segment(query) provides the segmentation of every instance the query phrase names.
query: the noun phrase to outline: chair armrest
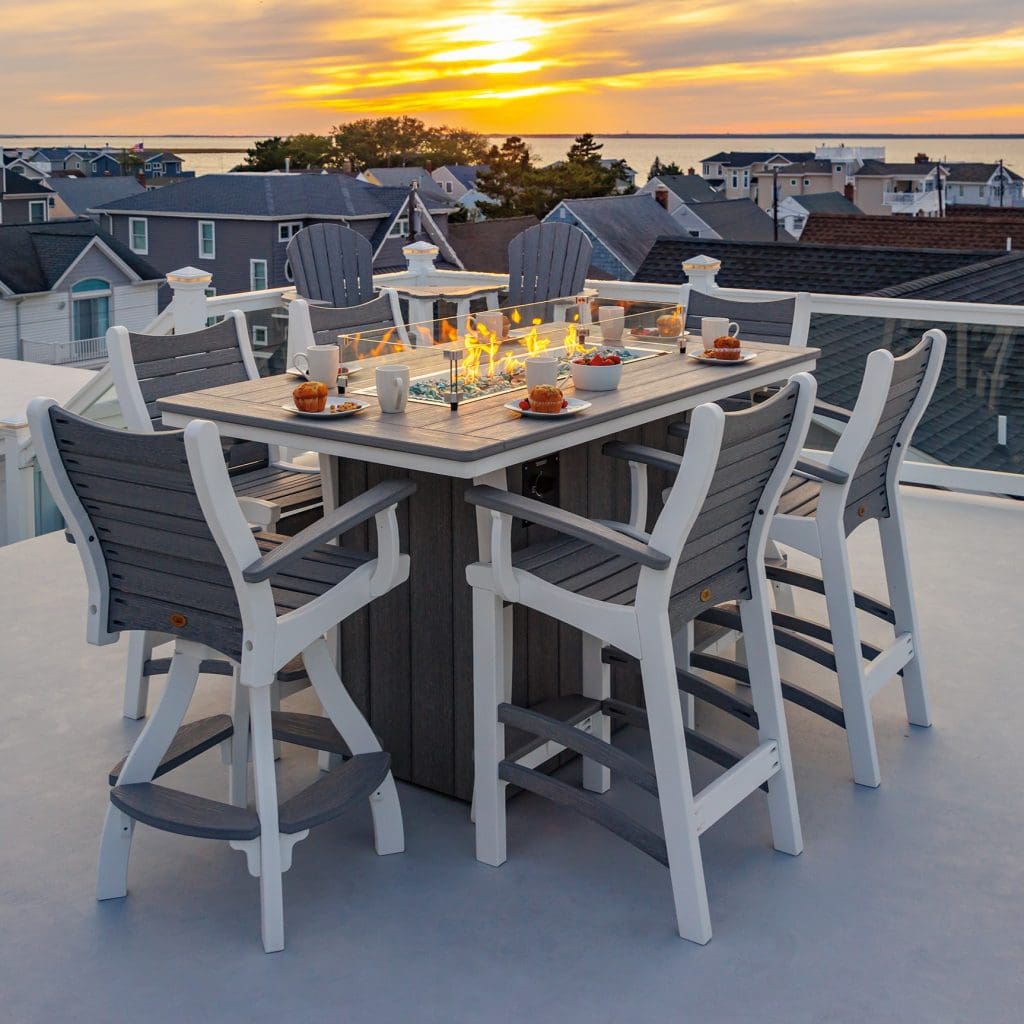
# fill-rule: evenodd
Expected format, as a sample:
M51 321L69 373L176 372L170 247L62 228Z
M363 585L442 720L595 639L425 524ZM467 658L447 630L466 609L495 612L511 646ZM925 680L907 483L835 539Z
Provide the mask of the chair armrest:
M471 504L548 527L562 534L582 540L615 555L649 568L663 570L669 567L671 560L669 556L606 526L564 510L549 506L535 500L490 486L483 485L470 488L466 491L466 500Z
M286 541L242 571L245 582L256 583L266 580L289 564L302 558L311 551L337 536L362 523L414 493L417 486L410 480L394 480L383 482L341 506Z
M275 527L280 515L280 506L264 499L246 496L238 496L239 505L248 523L261 529L271 529Z
M844 484L848 482L849 478L848 474L825 464L809 459L798 459L794 468L794 474L809 480L839 484Z
M617 458L641 464L673 473L677 473L682 461L682 456L640 444L615 441L606 443L602 448L602 453L608 457Z
M850 410L817 399L814 404L813 413L819 415L845 423L849 422L852 414Z

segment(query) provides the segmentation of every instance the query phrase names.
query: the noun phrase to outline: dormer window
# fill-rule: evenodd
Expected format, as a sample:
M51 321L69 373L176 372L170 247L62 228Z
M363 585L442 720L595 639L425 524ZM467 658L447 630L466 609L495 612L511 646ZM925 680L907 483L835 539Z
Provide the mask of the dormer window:
M388 233L388 238L404 238L408 236L409 228L409 222L407 214L403 214L394 221L391 228Z

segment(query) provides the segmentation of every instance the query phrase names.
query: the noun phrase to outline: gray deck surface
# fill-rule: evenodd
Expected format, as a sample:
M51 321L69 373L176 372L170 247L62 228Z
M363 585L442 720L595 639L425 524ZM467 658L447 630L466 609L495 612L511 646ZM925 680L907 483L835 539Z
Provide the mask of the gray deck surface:
M466 805L401 785L408 841L404 856L375 857L367 810L319 829L298 846L285 882L286 950L267 957L259 943L257 884L227 845L137 829L127 899L96 904L93 893L97 843L106 797L106 774L142 725L120 719L124 645L89 649L84 640L84 583L75 550L57 534L0 550L3 714L0 733L0 1022L26 1022L445 1022L896 1022L1020 1022L1024 997L1020 677L1024 646L1020 614L1024 510L1019 503L913 490L907 502L935 720L930 731L907 727L898 687L889 686L873 702L884 784L875 792L851 784L844 733L792 706L789 715L806 848L798 859L771 852L764 801L756 793L702 838L715 938L703 948L675 936L667 871L612 835L528 794L515 799L510 812L510 861L498 870L476 863ZM177 779L207 797L223 794L227 777L215 750L175 773ZM873 525L854 535L854 569L859 588L880 594ZM311 752L287 747L281 778L285 793L313 778ZM205 676L190 718L226 708L228 680ZM738 744L750 741L746 731L705 710L701 724ZM783 673L806 683L827 678L784 656ZM634 806L649 798L618 782L615 797ZM715 774L695 758L698 780ZM642 735L626 734L622 742L639 749Z

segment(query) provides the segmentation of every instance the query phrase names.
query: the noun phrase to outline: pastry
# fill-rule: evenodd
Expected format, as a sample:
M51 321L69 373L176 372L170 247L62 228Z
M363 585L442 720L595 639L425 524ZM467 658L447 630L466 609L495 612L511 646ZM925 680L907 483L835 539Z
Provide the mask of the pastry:
M739 349L741 345L739 338L731 335L724 335L718 337L714 340L713 344L716 349L725 350Z
M293 390L292 395L295 406L298 410L306 412L321 412L325 407L327 399L328 390L326 385L319 381L305 381Z
M557 387L548 385L537 385L529 391L529 403L532 411L542 413L559 413L563 406L563 391Z
M741 351L737 348L723 348L715 350L715 357L722 361L739 361L742 357Z

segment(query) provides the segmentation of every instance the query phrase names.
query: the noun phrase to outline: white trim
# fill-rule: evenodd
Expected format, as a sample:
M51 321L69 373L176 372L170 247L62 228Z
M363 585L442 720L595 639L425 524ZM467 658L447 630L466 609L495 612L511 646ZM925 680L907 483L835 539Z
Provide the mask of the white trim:
M140 255L148 255L148 217L129 216L128 221L128 246L131 252ZM143 248L136 248L134 244L134 229L133 225L137 223L143 223L145 232L145 243Z
M199 220L197 224L198 248L198 258L211 260L216 258L216 224L211 220ZM203 229L207 224L211 229L211 251L207 253L203 251L204 242Z
M269 286L269 261L266 259L249 259L250 274L250 290L254 292L266 290ZM254 272L256 264L262 264L264 269L264 289L257 289L255 285L255 276Z
M251 331L251 342L254 347L266 347L269 343L269 327L266 325L253 324L250 329ZM258 331L262 337L257 337Z
M101 251L129 280L133 284L145 283L139 274L127 264L98 236L94 236L60 277L49 290L49 292L57 291L79 263L91 249L95 248ZM153 280L152 283L159 284L159 280ZM48 294L44 292L35 294Z
M277 241L282 244L287 244L295 234L303 228L303 223L301 220L279 221L277 227L278 228ZM288 230L287 237L282 237L282 230Z
M142 211L104 206L88 209L87 213L97 213L123 215L134 218L164 217L186 219L233 220L268 222L280 222L282 215L260 215L209 213L200 211L192 212L149 210ZM363 220L371 221L385 219L388 215L384 213L360 214L332 214L320 212L306 212L289 215L297 220L330 221L339 221L343 223L350 221Z
M32 199L28 201L29 217L29 224L34 224L47 223L49 219L49 211L47 201L44 197L43 199ZM33 206L41 206L43 211L43 217L41 221L32 219L33 216L32 211Z

